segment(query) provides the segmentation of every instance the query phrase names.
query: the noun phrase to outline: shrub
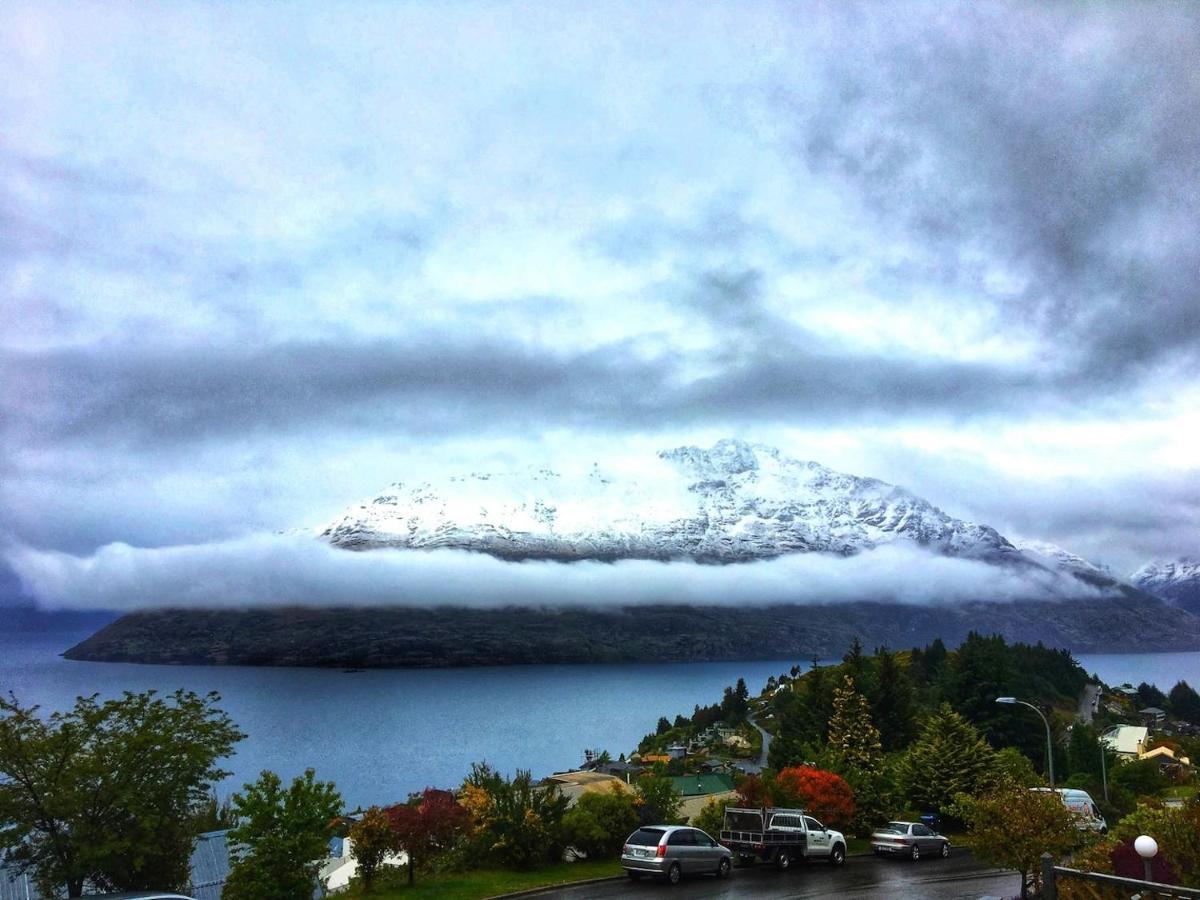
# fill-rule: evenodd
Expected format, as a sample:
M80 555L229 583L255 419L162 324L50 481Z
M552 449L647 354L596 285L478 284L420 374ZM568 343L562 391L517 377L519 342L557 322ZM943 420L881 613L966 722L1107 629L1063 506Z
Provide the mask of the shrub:
M634 831L638 824L638 815L634 805L633 795L618 785L614 785L610 791L585 792L563 817L563 828L565 841L591 858L604 858L618 855L626 837Z

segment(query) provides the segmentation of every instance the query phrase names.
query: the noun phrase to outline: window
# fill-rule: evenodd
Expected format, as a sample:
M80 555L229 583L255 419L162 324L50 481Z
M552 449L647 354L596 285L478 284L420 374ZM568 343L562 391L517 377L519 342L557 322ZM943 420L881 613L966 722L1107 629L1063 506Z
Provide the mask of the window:
M933 832L929 828L922 824L914 824L912 828L912 834L919 836L931 836Z
M690 830L685 829L672 833L668 840L668 846L695 846L696 844L694 833Z
M697 846L706 847L712 847L716 846L716 842L704 832L697 830L692 832Z
M632 845L649 846L657 846L665 832L661 829L647 828L641 828L628 839L628 843Z
M809 831L824 831L823 825L813 818L807 816L803 819Z

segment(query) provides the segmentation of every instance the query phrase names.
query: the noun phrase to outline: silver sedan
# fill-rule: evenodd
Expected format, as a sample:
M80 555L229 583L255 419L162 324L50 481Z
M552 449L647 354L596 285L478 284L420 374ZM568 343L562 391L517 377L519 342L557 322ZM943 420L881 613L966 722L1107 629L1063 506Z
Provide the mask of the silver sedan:
M893 821L875 831L871 837L872 849L876 855L904 856L916 861L923 857L939 856L946 859L950 854L950 844L949 839L937 833L922 823L916 822Z

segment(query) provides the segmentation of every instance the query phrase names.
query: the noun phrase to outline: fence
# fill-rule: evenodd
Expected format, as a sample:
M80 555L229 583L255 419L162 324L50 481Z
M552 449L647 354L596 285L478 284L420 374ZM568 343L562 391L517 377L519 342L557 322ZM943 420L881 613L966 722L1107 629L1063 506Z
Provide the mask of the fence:
M1176 886L1056 866L1053 857L1047 853L1042 856L1042 900L1200 900L1200 888Z

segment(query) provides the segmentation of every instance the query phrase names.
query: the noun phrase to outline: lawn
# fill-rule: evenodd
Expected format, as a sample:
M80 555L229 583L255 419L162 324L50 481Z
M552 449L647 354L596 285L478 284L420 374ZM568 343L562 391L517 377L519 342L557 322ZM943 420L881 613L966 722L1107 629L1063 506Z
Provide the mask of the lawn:
M621 874L619 863L614 859L557 864L526 872L502 870L480 870L454 874L418 876L416 883L411 889L407 884L390 882L385 886L378 886L368 897L372 900L417 900L421 898L443 898L447 900L479 900L501 894L541 887L546 887ZM360 898L362 894L354 892L343 895L349 898Z

